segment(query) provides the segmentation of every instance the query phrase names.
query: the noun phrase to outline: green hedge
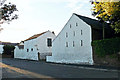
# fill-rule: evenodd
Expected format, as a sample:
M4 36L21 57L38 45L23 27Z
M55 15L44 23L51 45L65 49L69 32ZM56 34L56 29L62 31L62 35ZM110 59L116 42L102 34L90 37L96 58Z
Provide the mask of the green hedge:
M101 40L96 40L92 42L92 47L93 45L94 51L95 53L99 55L97 56L103 56L113 54L117 54L115 53L120 52L120 37L116 37L118 38L107 39Z
M14 51L15 47L11 45L4 45L3 48L3 54L11 55Z

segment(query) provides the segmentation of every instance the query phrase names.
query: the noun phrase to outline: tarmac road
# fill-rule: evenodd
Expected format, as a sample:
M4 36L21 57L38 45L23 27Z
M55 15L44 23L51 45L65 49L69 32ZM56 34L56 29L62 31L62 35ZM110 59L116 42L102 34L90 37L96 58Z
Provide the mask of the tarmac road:
M35 61L23 60L17 59L7 58L3 58L1 62L0 61L0 65L2 65L2 78L118 78L118 71L116 70L111 70L91 68L87 68L85 67L86 68L79 66L75 66L65 65L57 64L47 63L43 61L39 62L41 61Z

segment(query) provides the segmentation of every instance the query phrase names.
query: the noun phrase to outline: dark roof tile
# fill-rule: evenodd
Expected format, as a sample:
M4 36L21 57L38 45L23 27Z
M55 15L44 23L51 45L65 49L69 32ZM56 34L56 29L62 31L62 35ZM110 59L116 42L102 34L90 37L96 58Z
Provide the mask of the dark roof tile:
M93 28L98 29L102 29L103 27L102 28L103 24L103 23L97 20L93 19L83 16L79 15L75 13L74 14L85 22ZM104 27L110 29L110 26L106 23L104 23Z

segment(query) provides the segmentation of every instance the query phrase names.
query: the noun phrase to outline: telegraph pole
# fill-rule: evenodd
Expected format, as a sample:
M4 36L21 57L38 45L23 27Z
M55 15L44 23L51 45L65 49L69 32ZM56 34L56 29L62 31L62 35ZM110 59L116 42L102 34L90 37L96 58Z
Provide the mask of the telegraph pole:
M103 40L105 37L105 24L103 20Z

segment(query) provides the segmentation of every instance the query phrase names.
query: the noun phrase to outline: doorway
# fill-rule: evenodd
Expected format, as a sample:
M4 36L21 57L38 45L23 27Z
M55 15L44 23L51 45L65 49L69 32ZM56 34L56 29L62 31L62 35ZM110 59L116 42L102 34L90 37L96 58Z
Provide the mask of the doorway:
M40 61L40 53L38 51L38 61Z

